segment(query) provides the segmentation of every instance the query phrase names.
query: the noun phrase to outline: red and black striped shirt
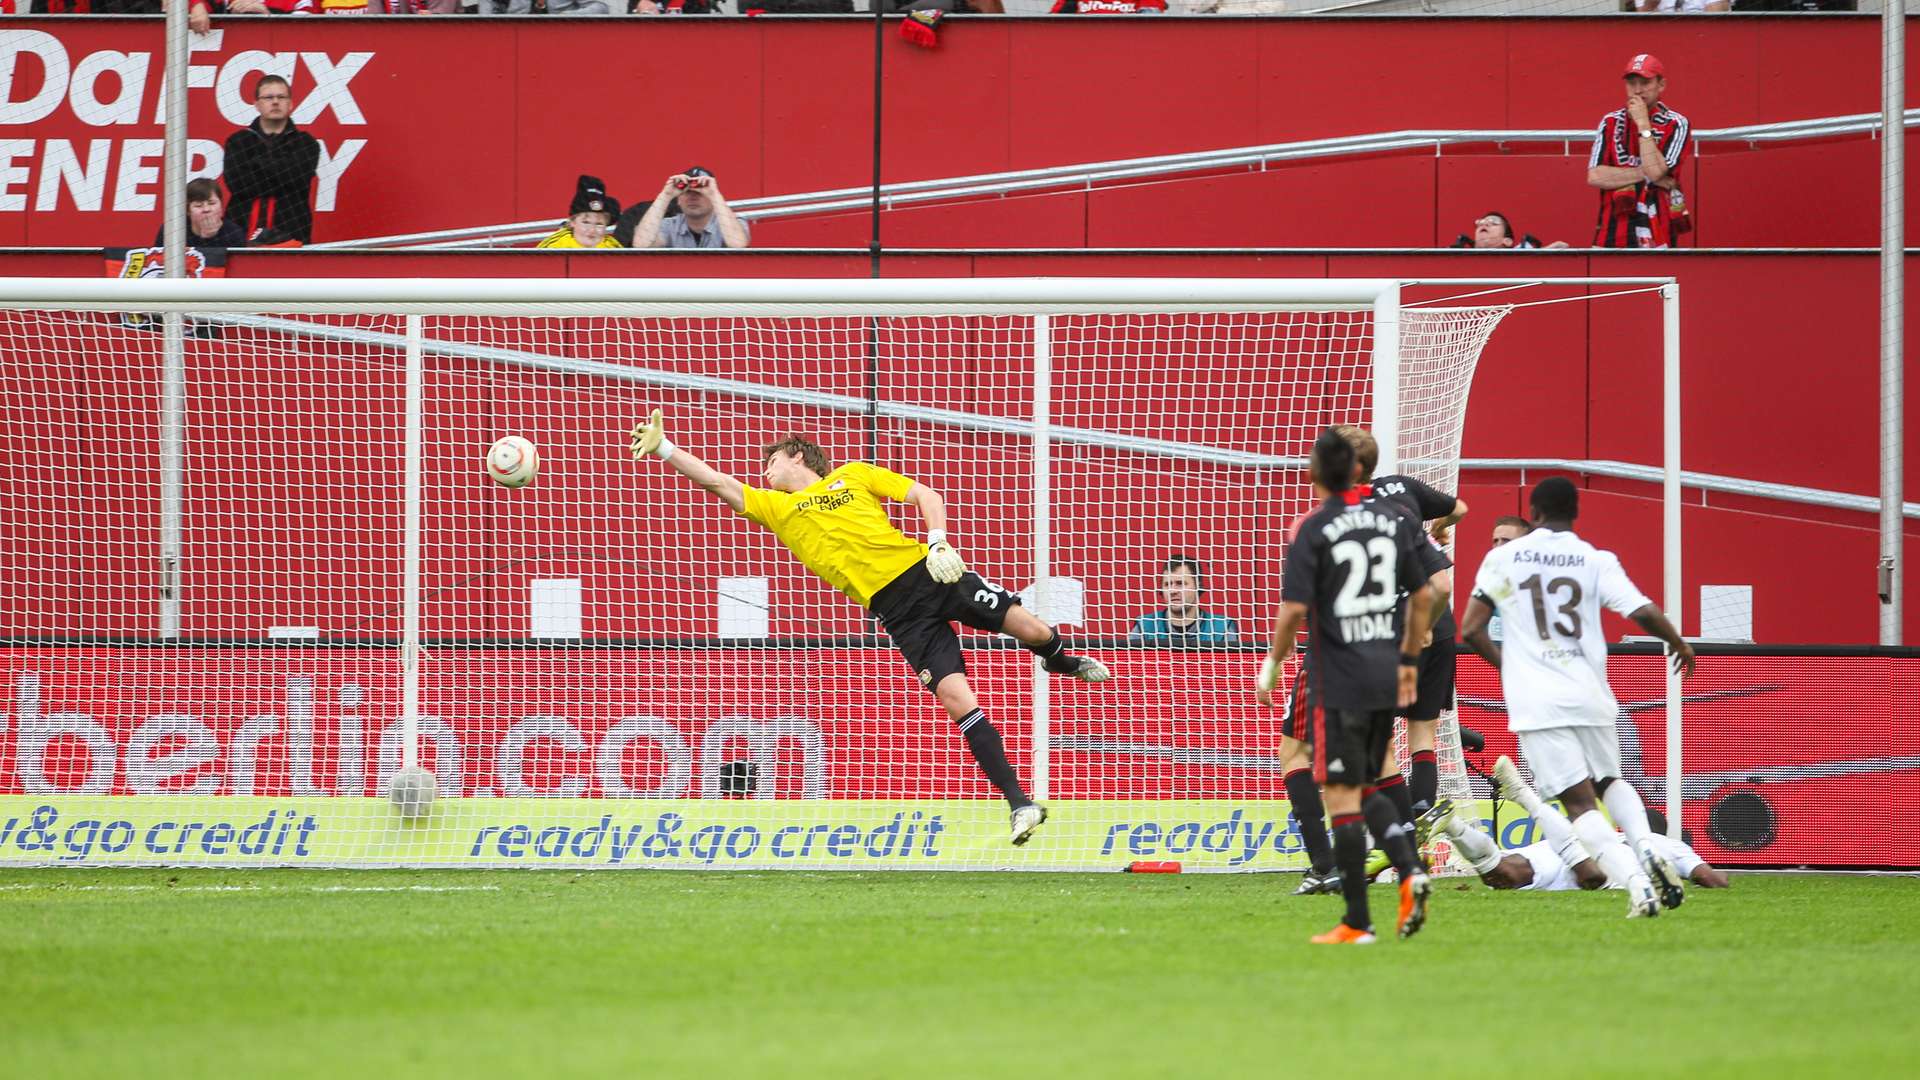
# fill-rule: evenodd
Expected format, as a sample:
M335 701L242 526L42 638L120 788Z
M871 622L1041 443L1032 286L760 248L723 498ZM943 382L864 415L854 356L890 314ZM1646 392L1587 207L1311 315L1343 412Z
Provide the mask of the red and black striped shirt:
M1594 245L1600 247L1659 248L1669 247L1679 232L1687 230L1684 224L1676 231L1676 220L1684 220L1684 213L1676 215L1674 194L1644 181L1631 187L1599 191L1599 207ZM1638 167L1641 163L1637 150L1640 142L1638 129L1623 107L1604 116L1598 127L1588 165ZM1661 102L1649 113L1649 122L1671 175L1677 180L1690 145L1690 121Z

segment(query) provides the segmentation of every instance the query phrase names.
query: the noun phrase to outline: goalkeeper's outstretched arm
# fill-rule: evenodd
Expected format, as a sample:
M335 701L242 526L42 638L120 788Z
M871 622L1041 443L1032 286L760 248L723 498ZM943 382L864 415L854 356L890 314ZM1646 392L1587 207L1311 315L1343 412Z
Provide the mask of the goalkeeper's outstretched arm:
M929 547L926 564L932 578L944 584L956 583L966 571L966 564L948 542L946 534L946 503L938 491L916 482L908 490L904 500L919 511L925 523L927 540Z
M744 510L744 489L740 480L717 470L686 450L678 448L665 436L661 410L654 409L649 418L636 424L630 435L630 451L635 460L643 460L649 456L659 457L681 474L724 501L736 512Z

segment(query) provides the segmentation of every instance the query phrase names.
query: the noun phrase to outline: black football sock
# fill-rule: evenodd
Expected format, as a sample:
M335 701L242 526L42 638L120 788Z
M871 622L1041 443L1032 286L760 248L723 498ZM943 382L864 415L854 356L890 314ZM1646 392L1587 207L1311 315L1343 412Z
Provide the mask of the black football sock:
M1283 779L1291 804L1291 813L1297 823L1303 846L1310 860L1312 870L1316 875L1325 876L1334 867L1334 853L1325 822L1324 805L1319 785L1315 782L1310 768L1300 768L1287 773Z
M1416 816L1413 809L1411 795L1404 776L1398 774L1380 781L1375 790L1382 796L1388 799L1405 826L1411 830Z
M958 725L974 758L990 781L1014 810L1032 803L1020 783L1013 767L1007 758L1002 738L996 727L984 716L983 710L977 708L959 720Z
M1065 653L1065 643L1055 629L1051 633L1048 641L1038 646L1030 645L1025 646L1042 660L1044 668L1051 673L1062 674L1073 674L1079 669L1079 659Z
M1371 830L1376 843L1388 856L1393 866L1403 879L1422 868L1412 842L1413 835L1411 826L1402 820L1400 808L1387 793L1385 788L1366 798L1363 808L1366 823ZM1404 792L1404 784L1396 785Z
M1416 815L1424 813L1434 805L1437 797L1437 763L1434 751L1415 751L1411 757L1408 781L1412 806Z
M1365 876L1365 863L1368 850L1365 822L1361 814L1335 815L1332 821L1332 841L1336 862L1342 874L1342 891L1346 905L1345 924L1353 929L1368 930L1371 924L1367 893L1368 882Z

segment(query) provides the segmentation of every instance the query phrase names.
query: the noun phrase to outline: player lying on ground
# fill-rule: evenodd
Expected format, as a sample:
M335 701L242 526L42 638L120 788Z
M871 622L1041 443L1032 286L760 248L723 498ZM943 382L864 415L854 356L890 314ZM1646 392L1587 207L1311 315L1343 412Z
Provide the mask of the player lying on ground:
M1493 840L1456 812L1445 815L1437 825L1486 884L1495 889L1545 891L1591 890L1606 887L1625 889L1628 883L1610 879L1580 843L1570 820L1525 783L1511 759L1501 755L1494 770L1504 796L1529 811L1543 839L1511 852L1503 852ZM1684 877L1704 889L1728 888L1728 876L1706 862L1689 845L1655 831L1649 841Z
M876 615L921 682L946 708L983 772L1009 803L1012 844L1023 845L1048 814L1028 797L1006 755L1001 736L982 709L965 676L965 664L952 620L1016 638L1041 659L1046 670L1092 683L1106 682L1111 672L1098 660L1068 655L1057 632L1022 607L1018 596L970 571L946 538L946 505L938 491L870 463L852 462L834 468L818 445L801 436L788 436L763 448L765 488L755 488L716 470L665 437L661 411L656 409L631 432L630 450L636 461L654 455L746 517L771 531L810 571ZM881 499L907 502L919 511L927 527L927 544L911 540L891 524Z
M1399 776L1389 749L1396 708L1411 705L1417 693L1417 646L1428 630L1433 592L1417 551L1419 524L1384 502L1367 503L1351 488L1357 471L1353 447L1330 428L1317 439L1312 453L1312 476L1331 496L1296 525L1285 555L1281 609L1270 651L1255 682L1259 702L1270 705L1272 692L1302 624L1311 618L1313 638L1306 689L1315 753L1314 771L1332 815L1334 860L1341 872L1346 915L1334 929L1313 939L1314 943L1363 944L1374 941L1364 874L1368 828L1391 857L1400 877L1399 936L1409 937L1423 926L1430 887L1402 814L1378 788Z
M1557 795L1582 843L1609 876L1629 883L1629 917L1658 915L1662 906L1677 907L1685 897L1682 878L1651 843L1646 811L1638 793L1622 778L1616 721L1620 709L1607 681L1601 605L1630 618L1669 644L1676 670L1690 676L1695 654L1659 609L1627 579L1616 556L1586 543L1572 531L1578 512L1578 490L1566 478L1554 477L1537 484L1529 499L1534 530L1492 550L1480 568L1462 626L1462 637L1500 672L1510 729L1518 735L1521 752L1542 790ZM1503 623L1503 641L1493 643L1486 630L1496 609ZM1625 845L1597 807L1600 800L1628 839Z

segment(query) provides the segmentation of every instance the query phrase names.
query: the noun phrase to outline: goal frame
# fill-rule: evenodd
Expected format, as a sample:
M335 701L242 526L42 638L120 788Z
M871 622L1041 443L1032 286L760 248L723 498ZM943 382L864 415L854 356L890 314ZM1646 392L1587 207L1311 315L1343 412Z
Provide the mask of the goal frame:
M1416 286L1472 289L1454 301L1536 286L1600 287L1660 294L1662 315L1663 606L1678 624L1683 600L1682 569L1679 288L1673 277L1453 277L1312 279L1214 278L720 279L257 279L249 280L0 278L0 307L152 312L165 316L167 357L161 373L161 633L179 634L178 544L186 389L181 326L191 312L310 314L379 313L405 316L406 447L403 544L402 767L415 766L418 754L424 347L423 316L504 313L534 317L625 316L720 317L958 315L1022 315L1035 317L1034 413L1024 427L1033 441L1032 483L1046 492L1053 431L1045 392L1052 365L1046 319L1053 314L1238 312L1315 309L1370 310L1373 317L1373 416L1381 472L1397 469L1402 290ZM1681 830L1683 703L1679 676L1669 663L1666 673L1666 800L1670 836ZM1035 665L1032 729L1034 795L1048 798L1048 682ZM1050 561L1048 515L1036 515L1032 553L1038 582L1047 580ZM686 385L699 377L674 376L671 384Z

